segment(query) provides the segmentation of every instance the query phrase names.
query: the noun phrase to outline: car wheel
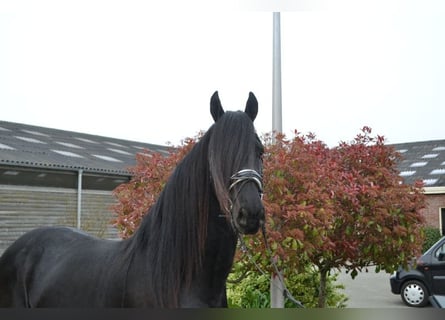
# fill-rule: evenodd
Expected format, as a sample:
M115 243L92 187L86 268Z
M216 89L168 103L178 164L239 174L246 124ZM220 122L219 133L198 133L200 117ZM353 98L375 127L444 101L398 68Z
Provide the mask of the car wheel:
M409 306L414 307L425 307L428 303L428 293L425 285L421 282L414 280L408 280L403 286L401 291L401 295L403 302Z

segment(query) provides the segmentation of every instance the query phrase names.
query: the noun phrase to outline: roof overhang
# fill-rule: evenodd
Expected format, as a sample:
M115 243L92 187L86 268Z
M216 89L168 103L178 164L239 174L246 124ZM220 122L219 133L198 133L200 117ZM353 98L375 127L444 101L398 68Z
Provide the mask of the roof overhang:
M441 194L445 194L445 186L437 186L435 187L424 187L424 194L428 195Z

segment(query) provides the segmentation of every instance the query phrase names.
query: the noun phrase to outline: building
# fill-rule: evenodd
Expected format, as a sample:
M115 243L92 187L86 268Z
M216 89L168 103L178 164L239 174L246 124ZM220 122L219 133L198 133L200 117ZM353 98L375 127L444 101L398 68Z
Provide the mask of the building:
M110 207L117 201L111 193L117 185L131 180L131 175L127 169L135 164L135 154L147 149L167 154L169 147L86 134L0 121L0 253L23 233L39 226L56 225L66 225L79 228L102 238L117 238L117 231L111 224L113 217ZM406 183L410 184L417 180L422 180L425 185L424 191L427 196L427 204L424 213L428 225L440 228L445 235L445 140L396 144L392 145L404 157L399 166L400 173Z
M86 134L0 121L0 253L23 233L39 226L56 225L66 225L79 228L102 238L117 238L117 231L111 224L113 217L110 207L117 201L111 193L117 185L129 181L131 176L127 169L135 164L135 154L146 149L168 153L168 147Z
M426 206L424 213L428 226L439 227L443 235L445 235L445 140L436 140L434 141L426 141L397 144L393 145L398 152L403 156L403 160L399 165L400 175L404 178L404 182L411 185L415 180L420 180L424 182L424 191L426 195Z

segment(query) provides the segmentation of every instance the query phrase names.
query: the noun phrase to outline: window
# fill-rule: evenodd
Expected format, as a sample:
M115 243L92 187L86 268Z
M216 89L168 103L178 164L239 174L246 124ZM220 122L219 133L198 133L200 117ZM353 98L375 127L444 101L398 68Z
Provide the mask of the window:
M434 257L437 259L438 259L440 254L443 253L441 254L445 254L445 243L443 244L438 248L436 250L434 253Z

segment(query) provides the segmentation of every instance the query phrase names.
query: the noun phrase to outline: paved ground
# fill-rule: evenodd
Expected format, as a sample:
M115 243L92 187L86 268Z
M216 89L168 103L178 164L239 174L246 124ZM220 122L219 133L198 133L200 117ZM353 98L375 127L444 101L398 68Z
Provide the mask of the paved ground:
M348 297L347 306L349 308L409 308L402 301L400 295L395 295L391 293L389 281L390 274L383 272L375 273L375 267L369 267L367 273L363 271L357 275L357 276L353 281L350 275L343 272L338 276L337 282L342 283L346 286L344 292Z

